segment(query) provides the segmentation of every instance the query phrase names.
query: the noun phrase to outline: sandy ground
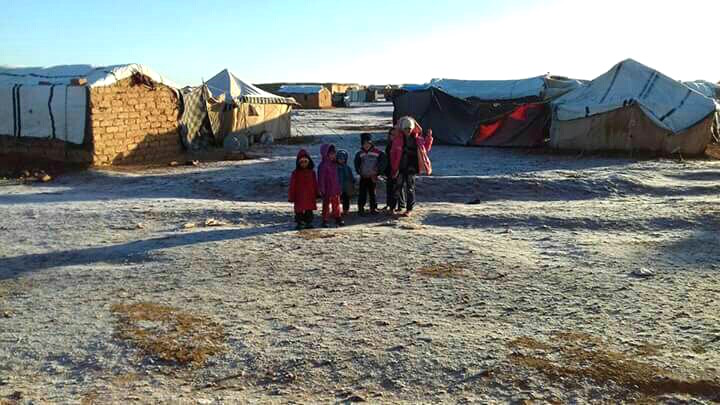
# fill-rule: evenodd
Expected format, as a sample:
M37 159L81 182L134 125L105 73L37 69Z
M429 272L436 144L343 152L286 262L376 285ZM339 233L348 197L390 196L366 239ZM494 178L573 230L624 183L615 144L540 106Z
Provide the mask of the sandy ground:
M314 136L304 145L277 145L254 150L261 159L129 172L93 171L69 174L45 184L2 183L0 191L0 402L16 403L300 403L365 401L375 403L535 403L636 402L700 403L720 400L720 237L720 162L710 161L642 160L533 154L520 151L437 146L432 152L435 175L418 180L419 207L410 219L349 216L347 228L294 232L285 192L298 147L307 147L316 157L321 143L332 142L355 153L363 126L379 128L390 123L391 105L377 105L326 111L300 111L292 118L297 135ZM213 348L208 358L189 365L178 364L152 351L174 339L181 341L170 352L193 346ZM168 312L163 319L128 315L128 307ZM631 274L644 269L653 273L645 278ZM220 226L204 225L212 217Z

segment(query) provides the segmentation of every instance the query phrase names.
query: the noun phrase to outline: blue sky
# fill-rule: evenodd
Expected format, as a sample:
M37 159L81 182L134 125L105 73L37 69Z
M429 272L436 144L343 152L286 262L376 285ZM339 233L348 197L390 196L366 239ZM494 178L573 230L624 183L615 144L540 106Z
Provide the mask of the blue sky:
M375 1L214 1L201 4L190 0L124 1L0 0L4 10L0 18L0 65L39 66L82 63L101 65L128 63L144 63L180 84L195 84L226 67L250 82L289 81L340 81L370 83L401 83L424 82L434 77L473 79L502 79L534 76L549 73L592 79L622 59L632 57L681 80L720 80L720 60L715 38L716 22L711 16L720 14L720 0L688 0L681 2L666 0L535 0Z

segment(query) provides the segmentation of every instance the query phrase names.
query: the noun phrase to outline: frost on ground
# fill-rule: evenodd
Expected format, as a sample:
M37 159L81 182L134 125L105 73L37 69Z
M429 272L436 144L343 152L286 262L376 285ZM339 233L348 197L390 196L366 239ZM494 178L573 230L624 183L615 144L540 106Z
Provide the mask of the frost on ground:
M333 142L355 153L359 132L369 128L380 138L390 121L391 106L381 105L336 110L296 112L292 123L303 144L265 146L254 151L260 159L128 172L92 171L65 175L48 183L0 185L0 402L17 402L291 402L583 402L720 400L720 243L720 162L710 161L643 160L549 155L511 150L437 146L432 153L435 175L418 181L420 206L412 218L395 221L382 217L349 217L347 228L294 232L285 190L298 147L306 147L317 157L320 143Z

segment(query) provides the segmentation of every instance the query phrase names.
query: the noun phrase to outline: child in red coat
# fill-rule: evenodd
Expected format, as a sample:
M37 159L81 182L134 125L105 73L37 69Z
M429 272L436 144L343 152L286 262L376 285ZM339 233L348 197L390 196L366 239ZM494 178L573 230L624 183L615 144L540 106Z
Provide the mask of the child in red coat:
M298 153L296 160L296 168L292 173L289 189L289 202L294 203L294 207L296 226L297 230L307 229L313 228L313 211L317 210L316 200L318 195L318 187L316 175L314 169L314 164L308 152L302 149Z

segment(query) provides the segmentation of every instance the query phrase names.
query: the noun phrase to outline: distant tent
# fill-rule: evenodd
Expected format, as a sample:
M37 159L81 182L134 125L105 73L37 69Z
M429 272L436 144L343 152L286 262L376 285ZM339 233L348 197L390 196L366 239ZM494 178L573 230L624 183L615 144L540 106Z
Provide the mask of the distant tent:
M332 106L332 94L328 89L321 85L282 85L278 91L280 93L294 98L302 108L314 109L331 108Z
M582 150L637 150L667 153L699 154L703 152L713 135L717 113L717 103L683 84L629 58L614 66L611 70L585 85L555 100L552 107L553 115L550 143L555 148Z
M246 135L250 141L267 133L275 139L281 139L289 137L291 133L290 113L293 105L297 104L294 99L274 95L242 80L226 69L217 74L202 85L185 93L185 110L182 118L184 143L189 146L204 126L218 143L229 133L240 133Z
M581 85L580 81L551 76L541 76L523 80L483 81L443 79L434 79L426 85L415 85L403 87L393 98L394 109L394 119L407 115L414 117L425 128L432 128L434 136L439 143L459 145L518 147L533 147L543 145L551 117L546 101ZM411 90L403 92L403 88Z

